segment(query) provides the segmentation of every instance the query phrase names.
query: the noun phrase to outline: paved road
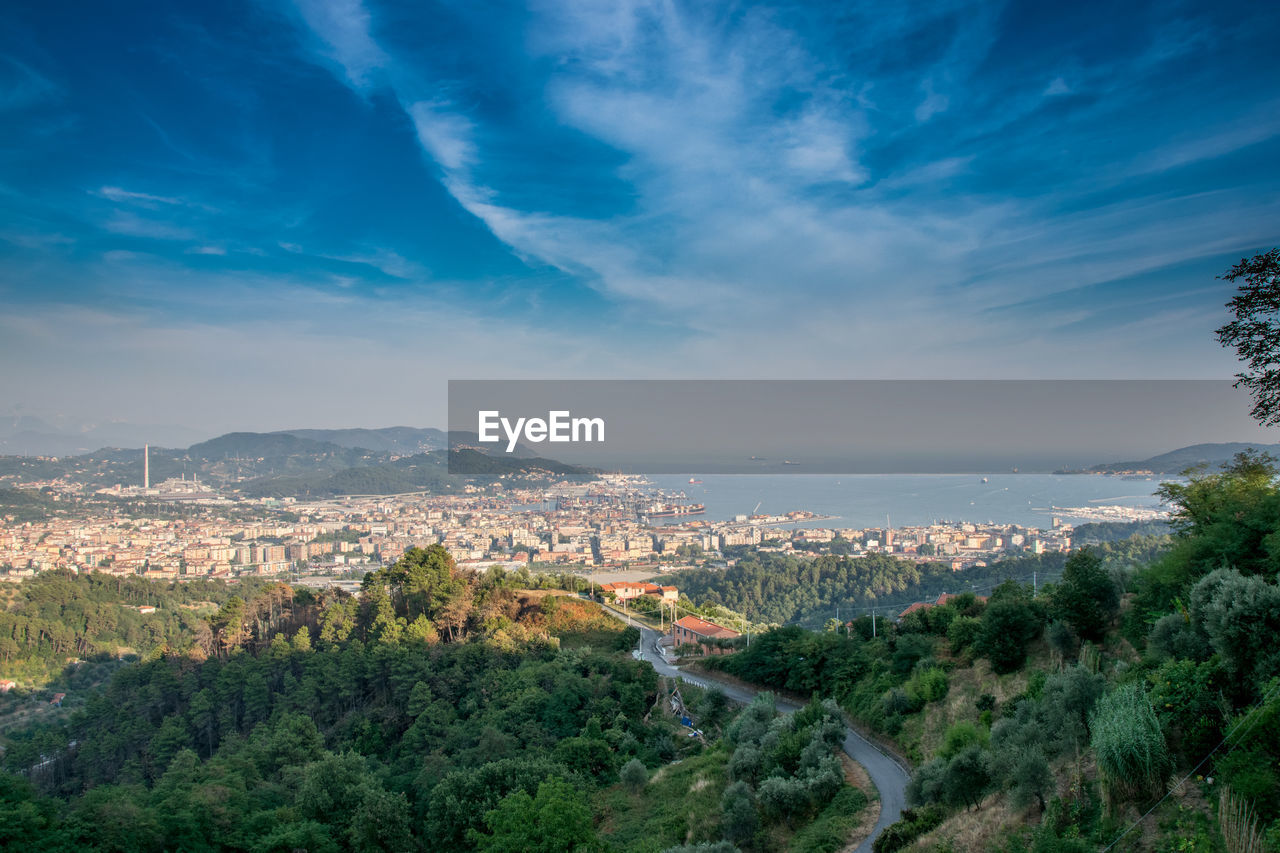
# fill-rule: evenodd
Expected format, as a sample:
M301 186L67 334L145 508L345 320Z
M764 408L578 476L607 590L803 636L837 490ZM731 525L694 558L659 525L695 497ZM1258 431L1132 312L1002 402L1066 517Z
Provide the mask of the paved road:
M847 728L842 748L848 756L865 768L880 796L881 811L871 835L856 848L855 853L871 853L873 840L887 827L897 821L905 805L905 788L909 778L908 773L899 763L852 729ZM642 632L641 651L644 660L650 663L659 674L680 679L700 687L715 687L737 702L748 703L759 692L700 675L692 676L669 664L658 649L657 642L661 634L638 623L630 622ZM779 710L789 712L798 710L800 705L778 697L776 703ZM621 619L628 618L605 607L606 611Z

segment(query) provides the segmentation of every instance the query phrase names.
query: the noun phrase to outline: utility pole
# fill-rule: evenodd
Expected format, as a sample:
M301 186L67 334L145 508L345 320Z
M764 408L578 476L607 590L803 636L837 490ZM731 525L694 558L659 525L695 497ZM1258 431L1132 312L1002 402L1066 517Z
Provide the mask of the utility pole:
M874 608L872 612L873 622L873 638L875 638L877 634L876 633L876 613Z
M1033 598L1038 597L1038 581L1037 572L1033 570Z

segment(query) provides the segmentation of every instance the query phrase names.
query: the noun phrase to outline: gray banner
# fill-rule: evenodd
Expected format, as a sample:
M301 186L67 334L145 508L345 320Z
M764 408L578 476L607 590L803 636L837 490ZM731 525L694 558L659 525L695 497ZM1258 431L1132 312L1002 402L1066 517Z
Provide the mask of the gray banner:
M1138 460L1196 443L1233 441L1265 445L1278 441L1278 430L1261 428L1249 418L1250 397L1227 380L885 380L450 380L449 425L451 449L475 448L495 457L542 457L594 468L640 473L950 473L1075 469L1101 463Z

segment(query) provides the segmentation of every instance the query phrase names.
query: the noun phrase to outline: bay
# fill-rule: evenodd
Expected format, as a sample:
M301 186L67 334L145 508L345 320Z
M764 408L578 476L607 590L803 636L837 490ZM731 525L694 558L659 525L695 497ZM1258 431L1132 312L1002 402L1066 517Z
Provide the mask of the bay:
M1141 509L1165 509L1155 491L1163 480L1158 478L1134 480L1106 476L1003 473L999 474L769 475L697 475L698 483L689 483L689 475L650 475L649 480L668 493L684 492L690 502L704 503L708 512L695 518L729 522L734 516L755 513L775 515L802 509L837 519L805 522L797 526L850 527L881 527L889 520L893 527L928 525L940 521L1011 524L1048 529L1055 515L1072 524L1086 521L1053 508L1117 506Z

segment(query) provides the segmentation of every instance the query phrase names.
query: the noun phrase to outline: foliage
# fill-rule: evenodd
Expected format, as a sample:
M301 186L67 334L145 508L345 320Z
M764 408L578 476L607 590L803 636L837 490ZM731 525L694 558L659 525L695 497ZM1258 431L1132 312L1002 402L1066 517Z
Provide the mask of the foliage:
M1280 425L1280 302L1280 249L1275 248L1233 265L1221 278L1230 282L1243 281L1236 294L1226 305L1235 318L1215 331L1222 346L1235 347L1238 358L1247 363L1247 370L1237 375L1237 385L1249 388L1256 404L1250 414L1262 425Z
M612 649L622 627L611 619L601 646L560 651L547 626L602 634L597 607L569 598L548 609L515 595L501 575L460 572L442 550L423 549L367 581L365 599L309 597L302 606L283 585L241 585L240 595L225 595L204 624L209 656L196 646L118 668L99 692L90 692L79 706L13 732L3 756L7 768L27 773L36 784L0 783L5 829L15 841L38 832L43 847L93 849L413 850L416 838L430 838L434 850L526 849L531 839L517 831L531 822L556 850L570 836L581 849L595 849L590 793L614 783L618 766L651 764L700 749L699 743L671 740L678 726L665 719L643 722L658 683L652 668ZM95 578L67 579L63 590L97 590ZM425 621L441 626L439 632L415 629ZM211 592L194 583L187 593ZM52 578L30 588L46 591Z
M1104 570L1101 558L1090 549L1086 548L1073 552L1065 563L1061 580L1052 590L1050 609L1058 618L1069 624L1078 636L1086 640L1095 641L1100 640L1109 623L1118 610L1119 602L1118 590L1108 573Z
M622 768L619 774L619 778L623 785L633 792L637 793L642 790L649 780L649 773L643 762L637 758L631 758Z
M1171 769L1171 765L1164 736L1143 685L1139 681L1122 686L1101 698L1090 719L1091 741L1101 771L1108 785L1108 792L1113 801L1120 802L1129 799L1143 800L1161 795Z
M1230 674L1248 679L1250 683L1261 683L1272 676L1280 673L1280 650L1275 639L1280 636L1280 588L1256 576L1245 577L1234 569L1219 569L1206 576L1193 588L1191 598L1191 615Z
M1230 786L1237 796L1248 802L1264 822L1280 822L1280 680L1273 680L1267 687L1266 698L1253 707L1242 711L1223 726L1230 732L1226 749L1217 755L1214 770L1223 783Z
M850 835L860 821L862 811L866 808L867 798L863 792L855 788L844 787L814 821L795 834L789 848L792 853L834 853L848 846Z
M935 806L904 810L897 822L890 826L874 841L872 849L876 853L893 853L906 847L922 835L938 826L946 816L945 810Z
M535 797L520 789L504 797L496 808L485 815L485 823L489 833L475 833L478 849L483 853L581 853L604 849L594 830L590 808L581 798L577 790L563 779L553 778L540 783Z
M1224 675L1216 661L1199 663L1192 659L1168 659L1147 677L1151 687L1150 698L1173 755L1189 766L1193 766L1220 742L1223 733L1222 688Z
M213 652L209 629L198 608L223 605L240 596L258 597L268 587L276 590L274 610L261 615L252 610L253 627L272 631L297 629L292 613L294 593L282 584L272 587L266 582L250 578L234 586L221 581L193 579L181 582L156 582L134 577L57 570L42 572L14 587L8 607L0 610L0 676L41 682L56 676L70 660L108 661L125 654L144 656L161 649L187 650L199 648L205 655ZM141 613L139 607L145 605L156 607L155 613Z
M1008 673L1020 668L1026 660L1029 644L1040 636L1044 623L1044 610L1030 598L1026 589L1011 582L1007 582L995 591L982 617L982 626L974 647L977 653L989 659L997 673Z

